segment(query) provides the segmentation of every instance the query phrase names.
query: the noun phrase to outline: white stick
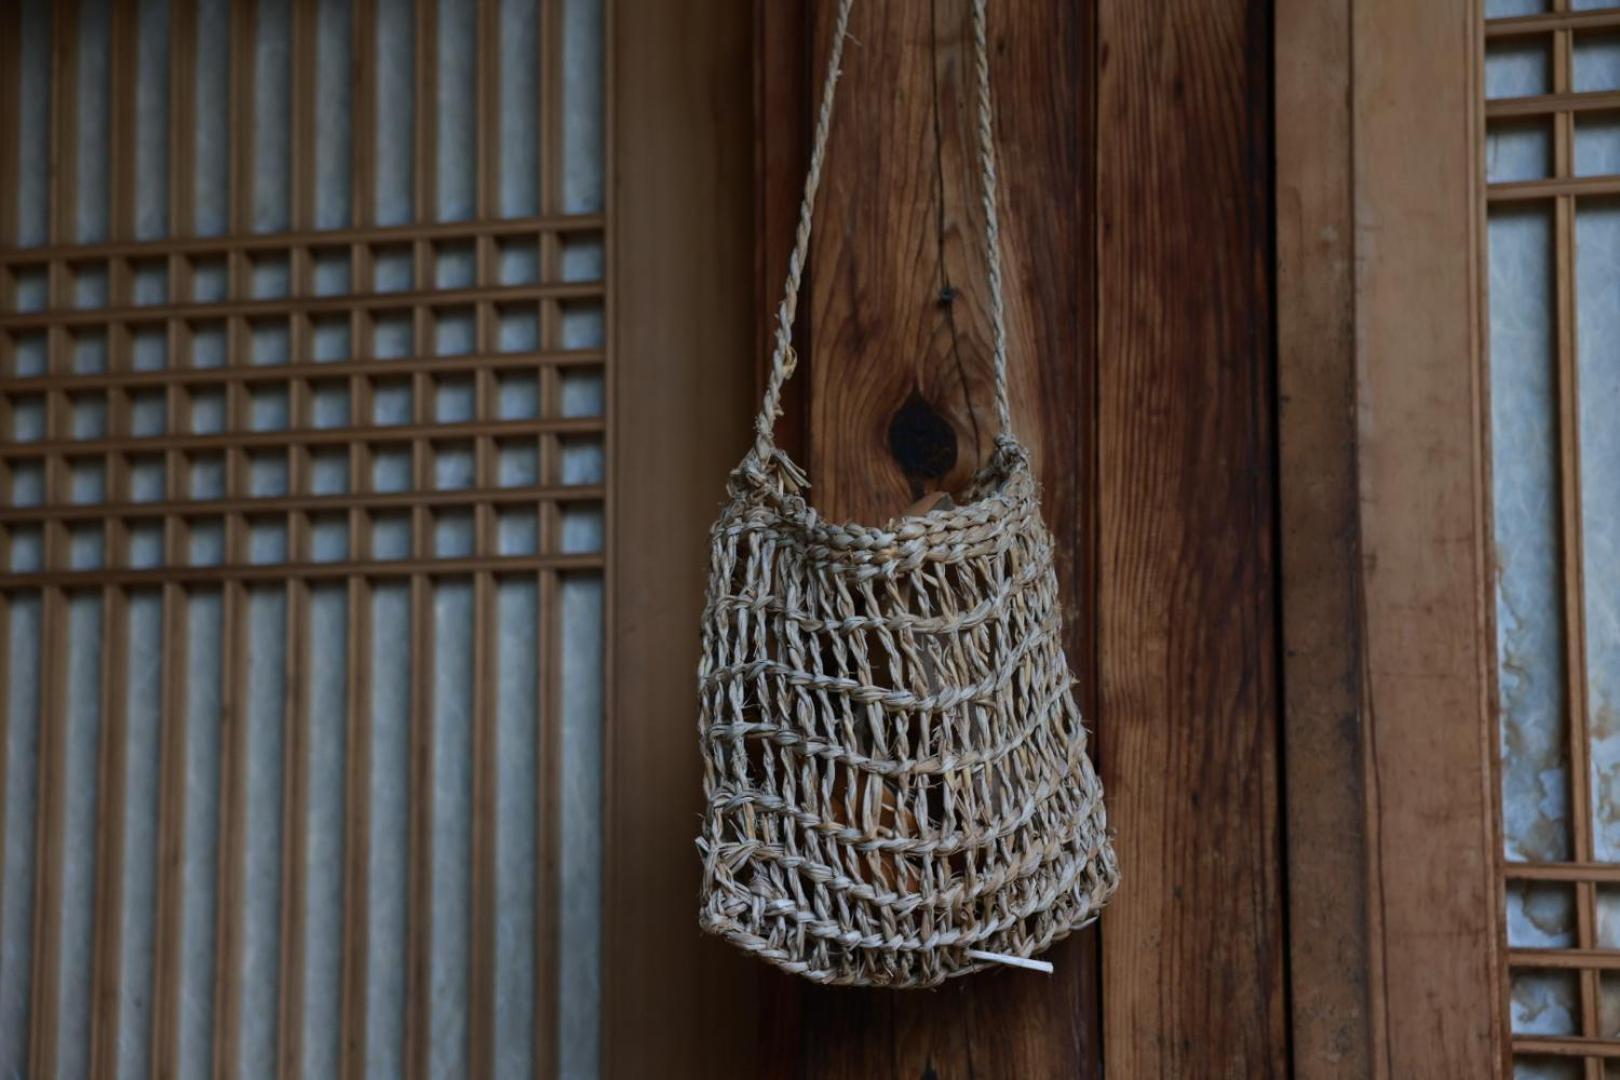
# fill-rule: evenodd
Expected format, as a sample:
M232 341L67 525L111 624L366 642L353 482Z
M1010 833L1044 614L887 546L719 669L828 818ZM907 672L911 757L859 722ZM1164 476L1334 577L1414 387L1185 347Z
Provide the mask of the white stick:
M1049 974L1054 973L1054 965L1049 962L1010 955L971 949L967 949L966 954L971 959L995 962L1011 966Z

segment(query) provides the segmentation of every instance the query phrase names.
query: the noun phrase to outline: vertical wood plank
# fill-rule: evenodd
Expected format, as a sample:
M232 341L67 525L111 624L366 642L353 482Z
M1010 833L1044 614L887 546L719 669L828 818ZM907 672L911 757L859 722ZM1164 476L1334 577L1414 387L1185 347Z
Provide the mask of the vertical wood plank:
M433 749L431 725L433 721L432 616L433 583L426 574L414 574L410 580L410 764L409 795L410 835L408 859L407 943L405 987L405 1037L404 1060L407 1075L416 1080L426 1075L430 1048L432 931L432 847ZM418 540L428 532L419 525L417 532ZM414 512L419 519L426 516L420 508Z
M126 829L127 689L127 594L111 586L102 589L100 719L98 758L96 871L94 889L94 950L92 988L90 1066L93 1075L115 1072L119 1039L124 843ZM108 13L110 42L108 160L111 172L110 239L127 241L133 238L136 197L136 108L138 8L134 0L114 0ZM110 303L118 306L129 302L129 273L127 261L115 260L109 273ZM113 326L108 339L108 365L114 371L127 367L127 332ZM121 524L113 521L105 530L104 566L124 562ZM128 431L124 394L108 395L108 431ZM116 491L118 471L109 457L109 491Z
M535 773L540 790L536 802L536 936L535 1051L534 1074L542 1079L558 1076L560 1037L560 877L558 870L561 860L560 732L561 632L559 574L542 570L537 581L537 621L541 629L536 645L536 694L538 699ZM542 516L539 528L541 550L552 550L554 534L547 516ZM610 1009L607 985L616 970L611 959L605 959L604 1010ZM604 1040L605 1072L613 1076L612 1062L613 1042ZM604 926L605 950L610 958L613 945ZM611 910L604 910L604 922L612 918ZM604 1016L604 1033L610 1020Z
M93 1076L116 1072L118 1058L124 841L126 826L127 695L128 599L123 589L108 585L101 590L100 678L99 697L100 721L97 780L97 836L94 893L91 1029L90 1071Z
M1275 699L1269 235L1269 6L1256 0L1183 0L1158 6L1107 0L1100 5L1099 166L1099 378L1101 758L1123 878L1119 898L1103 919L1104 1041L1109 1072L1130 1076L1195 1075L1214 1065L1231 1076L1283 1076L1287 1071L1278 787L1278 719Z
M219 840L213 1057L215 1072L227 1075L238 1069L240 1061L243 913L246 868L247 756L249 593L243 582L233 580L222 585ZM229 113L231 124L228 158L228 222L233 234L250 233L254 186L254 108L257 0L243 0L230 6ZM245 562L247 539L244 516L238 512L225 516L224 558L227 563ZM247 258L239 252L230 255L227 269L229 297L240 298L250 295ZM227 320L227 363L241 363L248 344L247 324L240 317ZM228 497L242 493L243 458L240 449L225 450L225 487ZM226 421L234 428L244 427L245 393L242 384L226 386Z
M370 724L371 708L371 642L372 600L367 581L353 576L347 582L348 626L345 669L348 675L347 698L346 754L349 764L346 774L345 871L343 930L344 945L340 1054L342 1075L350 1080L364 1075L366 1040L366 958L369 945L369 917L370 813L372 757Z
M873 5L856 8L832 132L800 330L801 407L789 399L779 436L809 465L813 501L827 516L885 521L923 490L957 486L979 466L993 436L988 320L972 107L971 6L959 1L929 5ZM1095 679L1093 626L1091 280L1094 23L1089 7L991 6L990 27L1003 188L1001 202L1015 416L1045 488L1044 513L1056 541L1069 662L1080 678L1081 703L1091 717ZM818 989L772 971L764 975L765 1068L808 1075L1094 1075L1098 1068L1095 933L1087 931L1052 952L1060 973L1049 981L1011 972L981 974L924 995ZM828 44L833 4L756 7L757 106L760 111L757 297L761 316L778 300L800 189L808 92ZM814 29L815 55L804 48L806 17Z
M36 827L36 894L34 916L34 950L30 1020L30 1066L34 1075L51 1076L56 1072L62 856L65 750L63 743L67 625L67 598L61 588L43 589L41 636L39 767L39 809Z
M188 594L182 586L168 583L163 589L163 671L161 687L162 730L161 777L156 905L157 919L154 958L153 1025L151 1071L154 1076L175 1075L179 1065L178 1047L184 896L183 868L186 779L187 624ZM165 555L171 561L180 556L179 528L166 530Z
M134 235L136 192L135 148L137 135L136 126L137 43L139 12L136 0L113 0L110 11L109 36L110 40L108 160L110 167L110 239L131 241Z
M1480 63L1482 26L1475 1L1415 5L1396 0L1357 0L1352 9L1358 409L1366 701L1375 1041L1377 1075L1501 1076L1506 1056L1501 970L1492 714L1490 696L1487 484L1482 424L1483 117Z
M407 936L404 1064L408 1078L420 1080L428 1075L431 1054L433 935L433 873L434 730L434 631L433 602L437 580L419 572L410 578L410 754ZM415 104L417 168L414 180L417 220L427 220L431 209L432 155L422 156L423 142L431 142L433 77L423 72L432 42L422 43L423 29L434 25L431 15L421 15L423 7L433 8L430 0L418 5L416 92ZM432 443L417 437L411 444L413 484L417 490L429 490L433 482ZM415 506L411 512L413 554L420 557L431 551L434 543L433 517L427 507ZM419 306L412 311L415 355L432 355L434 329L433 310ZM417 424L425 424L431 414L431 378L418 372L412 381L412 406ZM418 282L430 271L423 243L414 244L414 271Z
M30 1066L35 1075L48 1076L56 1072L62 854L61 843L64 808L65 747L62 732L65 725L65 657L67 637L67 602L63 589L53 587L42 590L38 773L39 809L36 823L34 945L30 1009ZM77 172L75 165L77 114L78 5L76 0L62 0L52 10L50 151L52 174L50 189L50 242L63 245L76 238ZM46 523L43 554L47 568L67 565L67 535L60 522ZM52 374L66 371L70 342L65 331L56 328L47 334L47 367ZM52 308L68 306L71 286L64 264L54 260L49 269L48 289ZM45 460L46 497L52 501L66 496L66 468L59 454ZM59 418L53 396L47 399L47 431Z
M470 882L468 911L467 1040L469 1077L493 1076L495 1031L494 1018L496 923L496 856L495 831L498 827L496 788L495 706L497 679L495 636L495 582L493 574L479 573L473 577L474 609L472 656L472 786ZM492 516L481 508L477 525L481 545L493 539Z
M174 1075L179 1065L179 1034L184 898L183 864L186 781L186 689L188 592L179 584L165 584L162 591L163 653L159 823L153 999L151 1072L156 1076ZM196 130L197 0L174 0L170 15L169 210L170 233L180 237L194 232ZM184 524L171 515L164 522L164 562L171 565L183 561ZM173 257L168 262L173 290L189 289L189 266ZM171 319L166 325L172 357L179 352L180 322ZM170 412L175 414L175 398L170 394Z
M726 0L671 0L614 16L608 46L613 106L608 152L619 181L606 191L612 228L608 258L616 326L610 379L616 430L609 485L613 530L625 537L658 535L659 545L614 544L606 576L615 582L607 622L615 669L627 675L609 682L604 884L603 1074L609 1077L770 1075L760 1064L762 967L697 932L688 898L696 894L700 867L692 846L700 799L694 675L703 582L691 569L706 562L708 528L724 491L725 476L745 449L751 405L752 167L750 136L751 26ZM555 610L548 574L539 593L542 611ZM541 998L556 956L542 955ZM542 139L542 169L557 139L549 133ZM669 439L671 430L705 432L707 437Z
M562 814L562 631L560 574L542 571L537 584L537 619L542 629L537 645L536 670L537 695L536 774L541 791L536 803L536 916L535 1075L546 1080L560 1076L562 1038L561 1012ZM537 207L542 215L560 212L563 169L564 50L562 0L537 0L537 118L538 154L536 184ZM611 1029L616 967L612 961L611 912L603 910L603 1071L614 1075ZM549 231L540 237L538 258L542 280L554 279L561 266L559 236ZM556 305L542 305L539 332L543 348L560 345L560 320ZM541 551L557 550L559 537L558 516L541 512L537 542ZM604 855L604 898L610 895L614 864ZM618 257L604 237L608 273L613 275ZM604 805L604 837L611 836L613 805ZM605 60L616 52L611 35L603 43ZM604 185L605 206L613 205L613 187ZM608 696L605 716L619 715ZM610 744L604 743L604 763L612 761ZM604 781L611 783L612 771L604 764ZM610 371L603 376L609 385L614 377ZM609 151L605 159L615 161L617 154Z
M50 132L51 175L49 185L50 239L53 244L69 243L76 239L77 175L76 157L78 26L78 0L62 0L52 6Z
M197 0L172 0L170 19L169 191L170 199L169 211L170 233L176 236L193 235L195 224L196 146Z
M1364 779L1356 439L1356 402L1350 0L1300 0L1276 6L1274 31L1277 249L1278 495L1285 760L1289 977L1294 1075L1322 1079L1371 1074L1374 1053L1369 1005L1366 793Z
M305 1027L306 930L308 922L307 855L308 851L310 643L311 596L308 582L288 581L285 587L285 641L281 803L282 823L281 882L278 1040L279 1075L290 1078L303 1075Z

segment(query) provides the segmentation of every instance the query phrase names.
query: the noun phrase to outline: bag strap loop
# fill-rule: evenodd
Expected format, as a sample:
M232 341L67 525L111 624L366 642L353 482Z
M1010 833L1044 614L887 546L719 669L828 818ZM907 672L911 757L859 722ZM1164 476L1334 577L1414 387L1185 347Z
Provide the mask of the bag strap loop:
M746 464L763 467L777 456L774 439L775 420L780 414L781 390L797 364L791 338L808 252L815 203L824 163L850 13L855 0L839 0L814 133L813 144L782 301L776 311L773 352L766 387L755 424L755 441ZM986 0L973 0L973 31L976 68L978 153L993 341L994 398L999 429L1003 436L1012 436L1007 367L1007 343L997 207L997 176L994 157L993 115L990 84Z

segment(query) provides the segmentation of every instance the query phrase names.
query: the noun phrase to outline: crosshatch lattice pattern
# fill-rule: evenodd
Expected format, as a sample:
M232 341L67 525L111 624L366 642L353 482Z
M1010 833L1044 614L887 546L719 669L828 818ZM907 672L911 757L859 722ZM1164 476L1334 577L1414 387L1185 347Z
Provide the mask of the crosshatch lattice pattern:
M1620 746L1620 621L1615 616L1613 543L1620 444L1609 432L1619 373L1610 332L1620 275L1620 6L1603 0L1487 0L1485 35L1486 194L1489 226L1490 390L1496 583L1497 704L1500 718L1504 907L1508 978L1505 995L1515 1074L1532 1078L1620 1076Z
M605 5L601 0L20 0L0 5L0 1066L4 1075L592 1076L598 1065L602 750L610 394Z
M0 522L12 587L81 581L139 583L405 574L431 563L443 571L470 560L498 569L598 568L604 432L599 217L515 220L475 227L373 230L363 234L11 252L5 256L0 331ZM541 251L549 242L568 254L562 281L540 281Z

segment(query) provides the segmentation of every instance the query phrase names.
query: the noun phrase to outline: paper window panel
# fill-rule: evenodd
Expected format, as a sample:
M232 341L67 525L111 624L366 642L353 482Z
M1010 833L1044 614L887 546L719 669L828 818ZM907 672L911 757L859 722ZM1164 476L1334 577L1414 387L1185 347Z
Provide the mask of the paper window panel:
M599 1058L602 748L609 439L603 0L24 0L0 13L0 411L0 1073L193 1074L276 1061L295 1075L397 1074L413 1063L441 1074L594 1075Z
M1615 206L1620 184L1615 128L1620 12L1613 3L1488 4L1486 28L1486 198L1488 210L1489 428L1491 441L1496 698L1500 733L1509 1014L1516 1073L1524 1077L1620 1074L1620 805L1620 727L1615 720L1616 624L1613 537L1618 530L1613 493L1620 485L1609 415L1617 392L1612 342L1620 242Z

